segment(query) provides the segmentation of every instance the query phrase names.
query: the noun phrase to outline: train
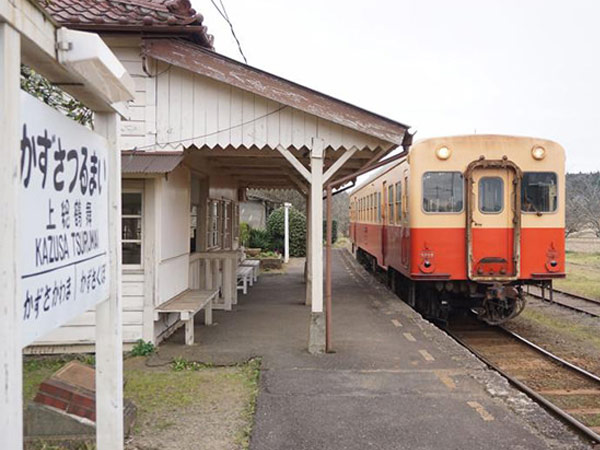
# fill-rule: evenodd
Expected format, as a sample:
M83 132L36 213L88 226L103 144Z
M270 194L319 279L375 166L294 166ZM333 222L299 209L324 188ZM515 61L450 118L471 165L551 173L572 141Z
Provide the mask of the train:
M350 195L350 236L353 254L364 266L385 276L389 287L408 303L428 318L445 321L453 311L472 311L481 320L494 325L508 321L522 312L526 303L524 288L531 284L544 286L565 275L565 150L558 144L549 140L525 137L494 135L468 135L425 139L412 145L404 158L389 164L355 188Z

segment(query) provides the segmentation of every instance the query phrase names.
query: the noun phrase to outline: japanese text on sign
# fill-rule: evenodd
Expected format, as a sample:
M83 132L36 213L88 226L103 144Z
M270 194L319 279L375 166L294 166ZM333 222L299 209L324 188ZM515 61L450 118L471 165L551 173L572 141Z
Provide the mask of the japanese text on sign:
M22 296L21 300L23 327L22 345L25 346L108 298L109 288L108 227L107 144L104 138L67 118L28 94L21 92L22 122L20 148L20 217L22 226L20 241Z

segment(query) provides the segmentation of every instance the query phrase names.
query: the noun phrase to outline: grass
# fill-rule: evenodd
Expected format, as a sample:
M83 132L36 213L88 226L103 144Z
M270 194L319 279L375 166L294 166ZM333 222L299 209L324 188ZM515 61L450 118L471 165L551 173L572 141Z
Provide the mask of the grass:
M554 284L556 288L589 297L600 299L600 253L566 252L566 266L567 278L556 280Z
M171 442L178 437L176 430L184 421L203 416L202 420L207 423L223 423L225 429L220 431L229 435L229 440L238 448L247 450L253 425L258 387L260 360L254 359L244 364L227 367L215 367L178 358L167 366L156 368L145 367L143 356L125 360L124 371L125 382L124 395L135 403L138 409L136 424L133 431L133 439L139 438L152 440L154 436L164 440L173 427L174 435L168 438ZM40 383L46 378L75 357L60 357L58 358L30 358L24 364L24 397L25 403L32 400ZM29 449L59 450L66 447L42 441L29 444ZM197 431L199 436L204 437L200 426ZM76 449L87 449L86 443Z
M548 328L559 334L575 338L580 341L584 341L588 345L592 345L600 351L600 335L598 335L597 328L587 326L568 320L547 315L540 311L534 308L526 308L520 315L524 318L542 327Z

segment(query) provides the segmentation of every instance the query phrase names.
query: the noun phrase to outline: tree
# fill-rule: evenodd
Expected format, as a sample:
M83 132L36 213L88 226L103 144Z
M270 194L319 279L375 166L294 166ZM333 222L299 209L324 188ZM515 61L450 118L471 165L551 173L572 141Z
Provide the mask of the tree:
M30 94L79 123L86 126L92 126L92 111L80 102L53 84L44 77L25 65L21 65L21 77L20 81L21 89Z
M290 256L305 256L306 252L306 217L299 211L292 207L289 211L289 246ZM267 223L267 231L272 245L276 250L283 251L284 243L284 206L272 212L268 218Z

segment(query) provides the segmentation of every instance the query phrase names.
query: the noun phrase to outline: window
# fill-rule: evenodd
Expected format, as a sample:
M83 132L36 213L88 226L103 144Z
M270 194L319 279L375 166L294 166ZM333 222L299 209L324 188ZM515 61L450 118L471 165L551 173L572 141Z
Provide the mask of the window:
M402 186L401 182L399 182L395 184L396 190L395 202L396 206L396 223L400 223L402 218Z
M451 213L463 211L463 175L459 172L426 172L423 176L423 208L425 212L436 213Z
M377 216L376 217L376 221L377 223L381 223L382 216L381 199L381 192L377 192L375 196L376 202L376 212Z
M208 204L207 225L207 248L214 248L220 246L219 221L219 202L215 200L208 200Z
M141 266L142 256L142 192L122 192L122 261L123 265L137 266Z
M557 199L558 195L557 182L557 174L549 172L524 172L523 176L521 192L522 211L529 212L554 212L557 208Z
M409 200L409 181L408 176L405 176L404 181L404 194L405 200L403 205L404 207L403 212L403 216L408 219L409 206L408 208Z
M394 217L395 219L394 210L394 187L395 186L391 185L388 188L388 214L387 218L388 224L394 224Z
M197 233L198 229L198 205L192 204L190 207L190 252L196 252Z
M478 201L479 205L479 210L483 213L498 213L502 211L504 206L503 204L504 200L504 183L501 177L482 177L479 181L479 197Z

